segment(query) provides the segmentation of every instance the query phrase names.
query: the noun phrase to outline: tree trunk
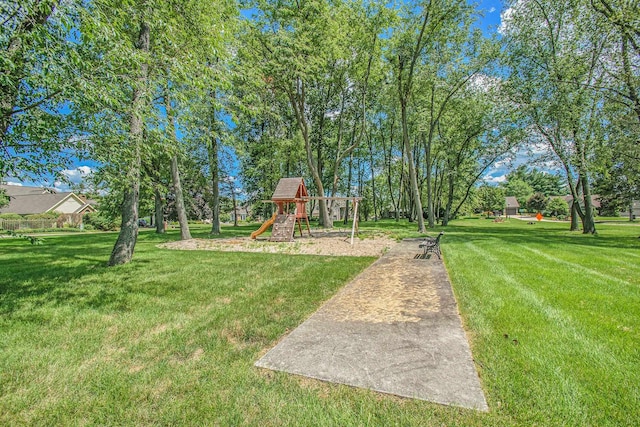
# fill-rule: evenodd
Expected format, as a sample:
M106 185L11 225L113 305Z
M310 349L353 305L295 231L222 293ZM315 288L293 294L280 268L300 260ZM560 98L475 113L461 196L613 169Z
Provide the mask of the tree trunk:
M348 173L347 188L347 197L351 197L351 186L352 176L353 160L353 156L354 155L350 154L349 159ZM349 212L349 200L347 200L345 204L345 209L344 224L348 224Z
M428 228L434 228L434 216L433 187L431 145L432 136L428 137L425 143L426 147L425 148L426 175L427 195L427 210Z
M150 164L143 162L142 167L145 174L150 179L154 197L154 211L151 217L151 226L155 226L157 234L165 233L164 222L164 203L162 195L161 173L162 161L160 156L154 156L152 159ZM145 129L143 132L143 138L145 141L147 137L147 133Z
M579 219L577 201L574 199L571 206L571 216L570 227L570 231L578 231L580 228L579 223L580 225Z
M381 122L379 127L381 133L380 137L381 137L382 150L384 155L384 159L386 170L386 179L389 195L391 201L391 205L395 208L395 212L396 222L398 219L398 207L397 207L393 192L394 192L392 180L392 166L391 168L392 160L393 138L392 134L393 132L393 124L394 122L392 117L390 128L390 145L388 151L386 147L384 129Z
M400 219L400 211L401 207L404 209L406 214L406 204L404 200L405 188L405 173L404 164L405 166L404 157L404 145L401 144L401 155L400 170L397 201L396 208L396 212L395 219L398 223Z
M374 160L373 153L373 144L371 136L369 136L369 150L370 164L370 168L372 187L373 212L374 218L374 222L378 221L376 197L375 180Z
M420 195L420 191L418 185L415 165L412 152L409 138L406 108L405 104L401 99L401 115L402 127L403 143L407 156L407 163L408 163L411 194L411 201L417 218L418 226L418 232L422 233L426 232L423 215L422 214L422 205Z
M234 227L238 227L238 216L237 203L235 191L233 183L233 181L229 180L230 192L231 192L233 209L234 215Z
M442 225L447 226L449 221L452 207L455 188L454 183L455 180L453 172L450 172L448 176L448 187L447 202L443 218L442 219Z
M173 154L171 158L171 175L175 198L176 208L181 234L181 240L189 240L192 238L190 233L186 211L184 203L183 193L180 178L177 154ZM169 93L169 89L165 87L165 108L167 117L168 133L170 139L174 144L178 144L177 140L171 100Z
M164 226L164 204L162 201L162 196L158 187L154 187L153 191L154 205L154 213L156 224L156 233L160 234L164 234L165 231Z
M296 120L304 142L307 162L309 168L319 197L324 197L325 193L319 169L319 163L314 158L312 146L309 133L309 128L306 117L306 107L304 81L298 79L296 94L289 90L288 95L293 110L296 117ZM327 202L323 199L318 200L319 212L319 224L326 228L334 228L327 208Z
M221 234L220 219L220 202L219 179L218 154L218 144L216 132L216 124L215 111L212 106L211 117L212 122L207 147L209 164L212 194L212 197L209 205L212 213L212 226L210 234L217 235Z
M573 135L576 142L575 146L578 159L578 167L577 167L579 175L578 181L582 189L584 211L582 214L579 205L578 208L578 212L582 220L583 230L584 235L585 233L596 234L591 197L590 185L588 177L588 170L584 144L577 138L578 132L574 129ZM574 205L578 204L578 199L574 196Z
M162 196L157 185L154 185L154 213L155 219L156 233L161 234L165 233L164 225L163 204Z
M181 240L188 240L192 238L188 224L188 220L184 203L183 194L180 178L177 155L173 155L171 159L171 172L176 202L176 209L181 232Z
M324 197L324 188L321 180L323 172L322 149L322 137L320 137L316 148L316 160L315 158L316 171L314 177L314 181L318 189L319 196ZM319 214L319 226L324 227L331 222L328 220L326 215ZM324 212L328 212L328 205L327 200L319 200L319 205L320 209ZM322 124L319 131L320 135L322 135ZM315 175L318 175L318 180L315 179ZM321 185L318 188L318 183ZM323 121L321 119L321 124Z
M124 197L122 205L122 220L119 235L111 254L109 262L109 267L126 263L132 259L138 235L138 213L140 178L141 160L141 151L143 140L143 125L142 114L145 103L144 99L148 82L148 65L144 60L140 65L140 73L133 93L129 137L133 150L133 157L130 161L126 173L128 181L124 191ZM146 22L141 22L139 36L136 47L144 53L148 53L150 48L150 28Z
M586 173L582 173L581 177L583 192L583 198L585 210L584 211L584 215L582 219L583 227L583 233L597 234L595 226L593 207L592 205L591 196L590 185L588 181L588 177Z

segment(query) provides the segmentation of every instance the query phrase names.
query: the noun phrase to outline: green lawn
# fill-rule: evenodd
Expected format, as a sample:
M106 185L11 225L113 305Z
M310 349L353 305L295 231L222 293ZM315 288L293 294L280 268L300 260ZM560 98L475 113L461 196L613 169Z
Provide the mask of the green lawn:
M254 368L252 364L284 334L296 326L374 259L161 250L155 244L177 238L177 230L160 237L148 229L141 233L133 263L115 268L104 267L116 235L112 233L46 237L43 246L31 246L25 240L0 239L0 425L276 425L640 425L640 388L640 227L601 225L597 237L566 232L566 224L542 223L531 225L514 219L504 223L470 219L457 221L445 229L443 251L491 411L487 414L390 396ZM388 222L360 224L364 234L374 229L411 237L414 224ZM225 229L225 236L248 235L257 225ZM195 237L205 237L208 229L197 225L193 231Z

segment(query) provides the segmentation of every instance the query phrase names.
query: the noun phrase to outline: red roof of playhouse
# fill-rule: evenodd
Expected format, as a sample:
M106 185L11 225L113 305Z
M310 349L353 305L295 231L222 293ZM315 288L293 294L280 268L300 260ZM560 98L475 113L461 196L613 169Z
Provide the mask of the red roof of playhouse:
M294 201L294 200L308 197L308 193L302 177L296 177L292 178L281 178L278 183L271 199L274 201Z

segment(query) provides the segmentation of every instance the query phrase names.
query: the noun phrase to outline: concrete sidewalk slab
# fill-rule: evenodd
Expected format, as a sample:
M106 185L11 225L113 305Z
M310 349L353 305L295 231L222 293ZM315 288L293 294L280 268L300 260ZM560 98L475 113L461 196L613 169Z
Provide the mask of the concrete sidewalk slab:
M441 260L436 257L428 259L413 259L419 252L417 240L406 240L397 245L358 276L335 296L258 361L256 366L406 397L486 411L488 408L461 323L448 275Z

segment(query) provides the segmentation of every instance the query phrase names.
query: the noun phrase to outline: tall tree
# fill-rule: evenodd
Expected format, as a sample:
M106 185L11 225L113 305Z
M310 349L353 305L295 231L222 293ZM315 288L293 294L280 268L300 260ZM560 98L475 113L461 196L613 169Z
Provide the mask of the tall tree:
M382 30L380 24L371 25L368 29L362 30L363 22L374 22L383 10L379 7L372 13L354 3L330 2L322 0L312 0L303 2L262 2L258 4L259 12L252 23L249 45L259 56L258 63L263 80L271 87L273 93L284 97L287 101L289 111L284 116L293 116L299 140L304 148L307 169L311 178L311 185L320 197L325 197L327 184L336 181L335 171L341 169L341 163L364 138L365 129L368 83L378 35ZM327 201L321 198L318 202L321 226L332 227ZM370 50L361 44L366 40ZM352 40L361 41L354 46Z
M120 176L114 173L112 185L123 190L122 227L110 260L110 265L122 264L131 260L137 237L138 197L141 178L140 168L143 160L147 162L153 152L158 150L174 154L180 150L174 133L171 138L154 138L153 133L161 133L163 128L160 124L167 119L183 120L186 109L184 99L197 88L204 87L203 77L225 23L215 5L195 1L177 2L164 2L146 1L127 3L99 0L89 4L81 32L84 42L104 66L92 78L92 91L87 91L83 106L90 123L93 141L93 155L104 163L106 169L121 171ZM152 95L161 95L166 86L172 87L170 110L152 101ZM193 128L181 127L188 134Z
M69 155L68 147L79 152L82 148L82 138L77 138L77 125L72 114L62 112L73 100L82 96L83 80L93 63L81 60L84 47L74 40L73 28L78 25L78 12L81 3L73 0L62 2L58 0L6 0L0 7L0 102L0 177L12 176L21 178L38 176L47 173L57 173L67 164Z
M179 168L178 163L178 156L179 150L176 132L175 120L169 87L165 87L164 97L165 105L165 110L167 122L167 136L174 147L170 162L170 167L173 187L175 198L176 207L181 234L181 240L187 240L191 239L187 215L185 207Z
M437 131L438 123L453 96L468 82L472 75L479 71L479 68L464 69L463 64L473 61L468 55L460 55L469 33L468 26L471 21L471 9L465 1L447 1L433 0L409 4L402 8L401 19L394 37L391 61L395 80L397 85L397 97L400 109L400 118L404 150L407 157L408 170L412 201L417 218L419 232L425 232L422 200L417 167L414 153L420 153L412 141L421 141L424 148L425 176L427 191L427 214L431 228L434 224L433 181L432 170L434 159L432 150ZM417 120L420 124L414 139L411 134L409 114L418 114L421 118ZM443 75L449 76L451 80L441 85ZM411 111L412 106L418 111Z
M127 149L131 154L125 171L126 181L122 206L122 220L118 237L111 254L109 261L110 266L127 263L132 259L138 235L138 211L140 184L141 162L141 154L143 139L143 119L145 104L145 98L149 84L148 79L149 63L143 59L139 66L139 74L132 93ZM145 57L150 51L150 26L142 16L138 25L139 31L138 39L135 44L135 48Z
M597 32L585 3L568 0L558 1L535 0L531 2L516 2L504 28L513 72L511 76L518 101L527 112L537 142L545 141L565 170L570 191L574 199L573 212L580 216L584 233L596 233L591 195L594 150L601 136L600 118L602 106L601 99L593 88L601 86L603 76L599 67L599 59L610 43L610 35Z

